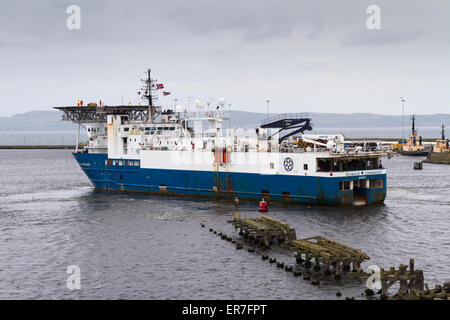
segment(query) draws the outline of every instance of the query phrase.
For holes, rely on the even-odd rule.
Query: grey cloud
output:
[[[375,30],[364,30],[366,31],[355,33],[350,33],[345,35],[341,40],[343,45],[350,45],[348,46],[357,45],[369,45],[373,46],[386,45],[398,45],[404,43],[409,43],[418,40],[424,36],[424,32],[419,30],[415,31],[407,31],[403,32],[397,31]]]
[[[421,0],[395,1],[380,0],[376,1],[369,0],[355,1],[344,0],[336,2],[319,0],[315,1],[280,1],[274,2],[269,0],[251,1],[200,1],[192,0],[179,3],[168,8],[165,17],[180,28],[186,29],[195,34],[206,35],[219,32],[233,32],[238,40],[253,43],[272,39],[289,38],[295,35],[311,39],[328,38],[337,38],[345,45],[380,45],[402,43],[415,40],[426,34],[432,37],[443,37],[447,39],[450,34],[450,23],[447,14],[450,10],[449,2],[438,0],[425,2]],[[373,4],[379,5],[381,9],[382,28],[381,32],[368,34],[366,23],[368,16],[366,12],[367,7]]]
[[[75,1],[82,9],[82,30],[79,38],[65,29],[66,9],[74,1],[66,0],[59,1],[51,0],[31,1],[17,0],[12,4],[0,3],[0,30],[6,31],[11,38],[31,35],[40,38],[45,43],[60,43],[67,40],[76,41],[82,36],[82,41],[130,43],[150,35],[153,39],[176,38],[177,33],[219,37],[224,33],[228,33],[238,41],[246,43],[256,43],[274,39],[288,39],[293,37],[319,40],[337,38],[345,45],[362,44],[382,44],[414,40],[415,36],[427,30],[429,34],[449,36],[450,20],[445,16],[445,9],[450,9],[448,3],[437,0],[425,2],[418,0],[401,1],[371,0],[352,1],[348,0],[332,1],[282,0],[274,2],[273,0],[231,0],[225,1],[187,0],[158,0],[146,1],[142,0],[126,1],[99,0],[93,1],[83,0]],[[382,14],[384,35],[364,36],[365,31],[366,7],[374,2],[382,8]],[[437,6],[433,7],[432,2],[440,5],[444,10],[440,10]],[[411,34],[410,30],[417,30]]]
[[[109,103],[120,101],[122,88],[127,100],[136,98],[135,93],[143,69],[150,66],[158,79],[164,80],[173,95],[160,101],[170,101],[174,98],[224,96],[234,104],[264,109],[267,94],[280,112],[298,111],[298,105],[310,105],[322,112],[333,110],[352,112],[360,110],[360,101],[366,101],[367,108],[379,108],[380,112],[395,112],[390,101],[398,102],[398,96],[405,95],[419,107],[421,100],[437,111],[444,111],[450,98],[448,89],[450,69],[448,61],[450,32],[450,1],[446,0],[278,0],[229,0],[225,1],[189,0],[68,0],[12,1],[0,0],[0,87],[2,98],[0,113],[6,114],[75,101],[81,96],[94,100],[100,97]],[[370,32],[366,27],[366,7],[376,3],[382,8],[382,30]],[[66,30],[66,7],[76,3],[81,7],[82,28],[79,32]],[[23,95],[23,82],[35,84],[28,86],[28,95]],[[381,56],[374,47],[386,49]],[[440,101],[427,102],[436,95]]]
[[[257,42],[263,40],[290,36],[296,31],[303,29],[311,29],[310,34],[316,33],[320,30],[317,26],[322,24],[320,15],[314,13],[317,9],[317,4],[310,3],[306,6],[304,1],[277,1],[276,3],[272,1],[213,1],[187,1],[168,10],[166,17],[179,26],[183,28],[187,28],[193,32],[199,34],[205,34],[219,32],[235,32],[239,40],[250,42]],[[305,28],[310,20],[315,20],[315,26]]]
[[[24,36],[12,37],[8,37],[3,34],[0,34],[0,47],[7,48],[5,47],[22,48],[26,48],[31,49],[40,47],[42,45],[42,41],[39,37],[35,36]]]

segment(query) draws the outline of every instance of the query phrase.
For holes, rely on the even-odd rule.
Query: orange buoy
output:
[[[259,212],[267,212],[268,210],[268,205],[267,201],[264,200],[264,197],[259,203]]]

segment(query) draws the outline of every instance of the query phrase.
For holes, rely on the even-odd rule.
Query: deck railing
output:
[[[281,114],[264,119],[261,122],[262,125],[270,123],[281,120],[288,119],[300,119],[309,118],[309,114],[307,113],[285,113]]]

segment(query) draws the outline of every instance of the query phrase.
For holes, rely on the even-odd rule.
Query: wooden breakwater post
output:
[[[388,297],[388,289],[398,282],[399,284],[399,290],[394,296],[394,298],[400,298],[408,296],[415,296],[419,297],[424,291],[424,277],[423,270],[414,268],[414,259],[410,259],[409,266],[409,271],[407,265],[401,264],[398,268],[392,267],[388,270],[381,268],[380,269],[381,293],[382,297]],[[355,273],[351,272],[347,274],[350,277],[355,277],[365,282],[373,273],[366,273],[359,270]]]
[[[388,270],[381,269],[381,275],[382,295],[387,297],[388,293],[388,289],[393,285],[398,282],[400,286],[399,290],[396,295],[397,296],[412,294],[419,294],[424,291],[424,275],[422,270],[414,268],[414,259],[410,259],[409,266],[409,271],[406,265],[402,264],[396,269],[392,267]]]
[[[296,252],[296,257],[297,263],[302,264],[307,268],[312,267],[312,261],[314,261],[314,269],[318,270],[322,269],[322,263],[326,274],[331,274],[333,267],[336,277],[340,277],[342,272],[349,271],[352,265],[354,270],[360,270],[362,262],[371,258],[360,250],[338,242],[331,239],[319,236],[303,239],[297,239],[295,229],[289,225],[285,223],[266,216],[259,218],[240,218],[235,207],[234,219],[228,222],[232,224],[237,229],[239,229],[239,235],[245,238],[268,247],[273,243],[277,242],[283,247]]]
[[[434,289],[429,289],[427,285],[425,283],[425,288],[424,292],[420,293],[417,298],[419,299],[430,300],[450,300],[450,282],[443,282],[445,283],[441,286],[442,285],[436,285]]]
[[[296,233],[294,228],[289,225],[266,216],[262,216],[261,218],[240,218],[238,212],[237,214],[235,209],[234,219],[228,222],[232,224],[237,229],[239,229],[239,234],[245,238],[256,242],[268,247],[276,241],[280,243],[297,239],[296,238]]]
[[[319,271],[322,267],[321,262],[327,275],[332,273],[331,269],[334,268],[335,277],[340,277],[343,271],[350,271],[350,266],[353,265],[353,270],[360,270],[362,262],[371,258],[361,250],[360,250],[327,238],[319,236],[308,238],[290,241],[285,246],[290,250],[296,252],[296,258],[298,263],[302,264],[307,268],[311,267],[312,263],[311,260],[314,260],[314,269]]]
[[[238,229],[240,236],[267,246],[276,241],[283,247],[295,252],[297,263],[307,268],[312,267],[313,262],[315,271],[323,269],[325,274],[330,274],[334,273],[336,278],[340,278],[343,274],[349,277],[358,279],[362,282],[366,281],[373,274],[365,272],[361,269],[361,263],[371,258],[362,251],[331,239],[319,236],[302,239],[296,239],[296,230],[287,224],[266,216],[259,218],[241,218],[235,205],[234,219],[228,222]],[[424,274],[422,269],[415,269],[414,259],[410,259],[409,267],[401,263],[397,270],[394,266],[386,270],[380,267],[381,299],[442,299],[446,300],[450,298],[450,282],[445,282],[443,286],[438,285],[431,291],[424,282]],[[388,291],[395,283],[399,283],[399,291],[392,297],[388,298]],[[263,256],[263,260],[267,260],[271,263],[277,262],[275,258]],[[302,271],[292,268],[294,276],[302,275]],[[286,267],[279,262],[278,267]]]

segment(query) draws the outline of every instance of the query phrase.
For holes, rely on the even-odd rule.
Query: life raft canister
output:
[[[268,210],[268,205],[267,200],[266,202],[263,198],[259,203],[259,212],[267,212]]]

